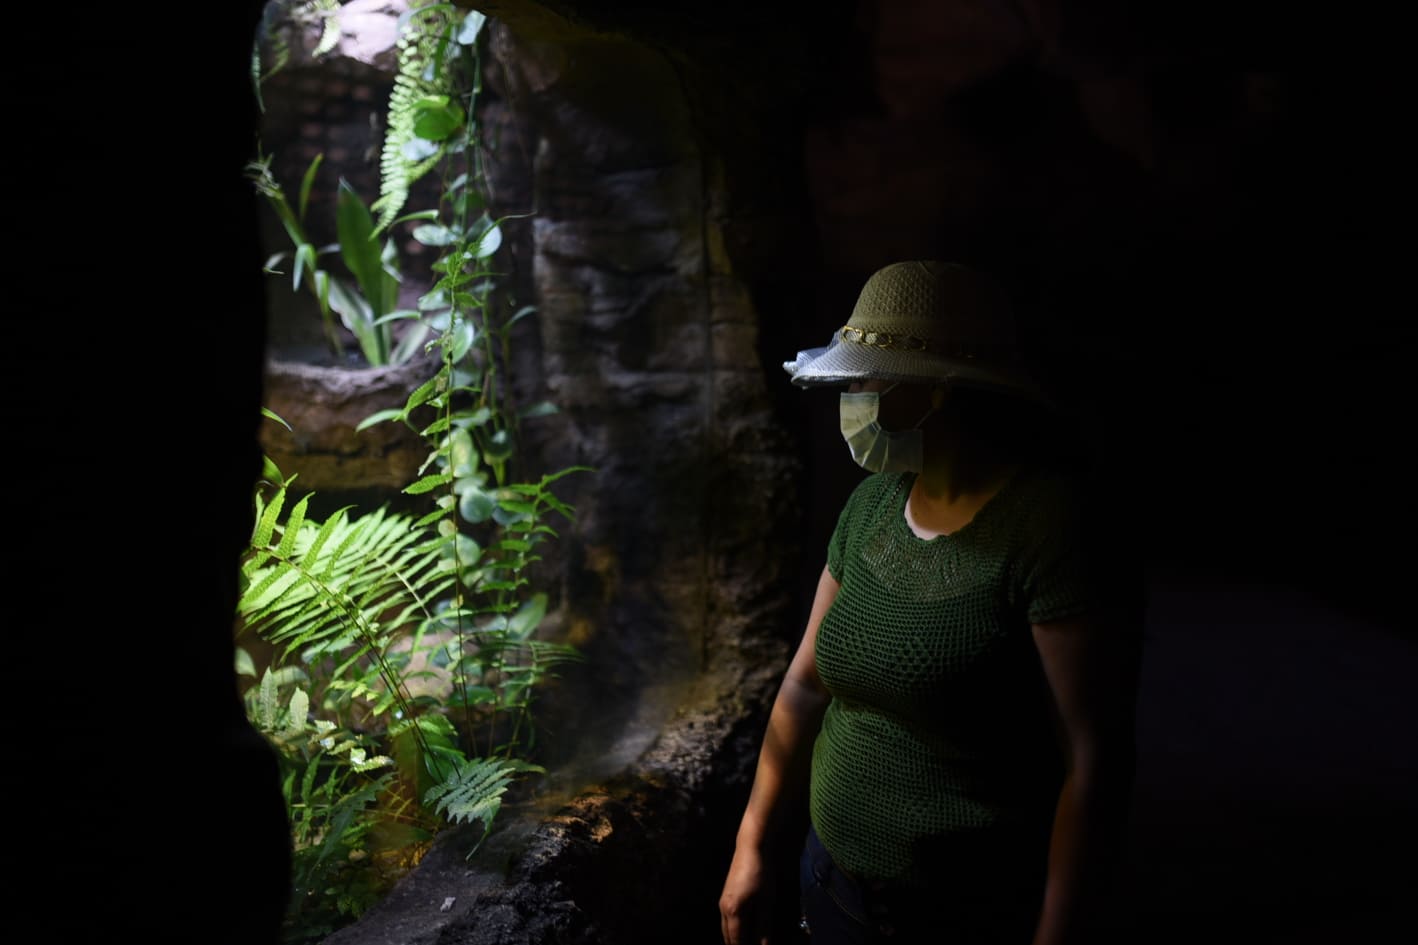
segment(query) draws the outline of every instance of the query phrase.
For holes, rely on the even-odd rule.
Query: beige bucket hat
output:
[[[1014,319],[1008,302],[1000,288],[981,273],[957,263],[934,261],[905,261],[885,266],[867,279],[847,323],[835,333],[827,346],[799,351],[796,358],[782,365],[798,387],[840,386],[868,379],[921,383],[949,382],[1037,397],[1043,393],[1020,362]]]

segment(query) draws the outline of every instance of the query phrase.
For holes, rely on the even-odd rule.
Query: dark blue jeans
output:
[[[1011,945],[1028,945],[1034,932],[1037,911],[1029,904],[1014,908],[1001,903],[962,902],[950,889],[913,890],[895,886],[859,882],[836,866],[813,829],[809,830],[800,861],[800,890],[803,921],[812,945]]]

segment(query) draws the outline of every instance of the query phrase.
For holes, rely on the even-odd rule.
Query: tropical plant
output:
[[[240,626],[275,648],[270,679],[249,665],[260,723],[283,752],[289,804],[300,805],[296,843],[305,919],[290,926],[315,928],[360,913],[379,886],[335,862],[409,861],[444,823],[480,823],[485,838],[515,782],[536,772],[534,701],[543,684],[578,651],[539,635],[550,601],[533,580],[543,543],[559,537],[551,518],[575,513],[552,489],[579,465],[527,479],[519,446],[521,422],[556,411],[549,403],[518,406],[508,374],[515,328],[534,308],[514,305],[493,264],[507,219],[490,216],[476,108],[480,88],[484,15],[443,3],[416,3],[400,20],[399,77],[390,106],[380,198],[350,233],[373,246],[397,223],[414,221],[413,238],[437,251],[429,290],[418,300],[417,323],[430,331],[423,349],[437,354],[437,370],[410,393],[403,406],[373,414],[359,425],[402,422],[424,437],[430,453],[405,494],[427,497],[432,509],[417,518],[380,511],[356,516],[347,507],[320,521],[308,520],[309,496],[296,499],[289,480],[269,462],[256,494],[254,530],[243,568]],[[337,299],[336,279],[316,265],[321,254],[305,236],[303,218],[318,161],[308,169],[295,207],[269,179],[269,161],[250,169],[292,237],[296,284]],[[442,174],[438,206],[401,216],[411,182],[436,167]],[[371,316],[370,327],[392,324],[392,312]],[[374,272],[367,256],[353,274]]]
[[[439,206],[394,219],[421,219],[412,236],[442,253],[432,265],[437,280],[417,304],[439,331],[440,365],[434,376],[412,392],[402,408],[379,411],[360,425],[399,421],[416,429],[433,446],[419,478],[406,492],[435,495],[435,509],[420,520],[446,537],[460,586],[441,620],[456,642],[449,659],[476,660],[475,675],[490,672],[517,694],[530,694],[545,667],[567,657],[568,650],[532,636],[546,610],[546,594],[531,590],[531,570],[542,542],[559,536],[547,521],[552,511],[570,519],[572,512],[551,490],[557,480],[587,468],[574,465],[531,481],[520,481],[516,466],[520,425],[526,419],[556,411],[548,402],[519,408],[503,375],[510,360],[514,328],[535,308],[509,306],[491,262],[502,243],[502,222],[489,216],[476,105],[481,87],[484,14],[445,3],[416,2],[401,20],[398,79],[391,99],[380,200],[385,215],[402,211],[408,185],[430,166],[424,156],[435,156],[443,177]],[[532,733],[521,713],[512,729],[488,745],[491,752],[514,746]],[[511,644],[532,658],[514,670],[500,651]],[[487,697],[475,687],[456,697],[467,704]],[[432,410],[432,422],[415,420]]]
[[[345,348],[335,327],[332,312],[355,337],[366,362],[372,366],[404,364],[420,353],[431,331],[418,311],[397,308],[401,278],[394,239],[379,240],[370,209],[343,177],[339,180],[336,209],[337,243],[317,248],[307,234],[306,219],[310,195],[324,155],[317,155],[305,171],[296,203],[293,207],[272,171],[272,156],[264,155],[247,164],[247,175],[272,207],[294,246],[293,250],[274,254],[264,263],[266,272],[281,275],[275,266],[291,261],[293,291],[307,287],[318,305],[331,353],[338,359]],[[321,267],[320,257],[337,251],[353,281]],[[408,324],[397,339],[393,325],[403,320]]]
[[[578,656],[572,648],[531,638],[546,608],[544,594],[512,612],[499,612],[461,636],[447,632],[460,621],[445,596],[459,583],[452,543],[406,516],[382,510],[352,518],[345,508],[318,522],[307,518],[311,492],[292,502],[291,484],[269,459],[255,495],[255,526],[241,565],[238,640],[249,633],[274,649],[268,667],[246,694],[248,715],[277,751],[292,832],[294,888],[286,928],[294,940],[325,933],[363,912],[421,852],[443,824],[480,822],[486,837],[515,778],[543,769],[521,757],[533,690],[561,662]],[[256,664],[244,648],[238,650],[238,672],[257,679]]]
[[[363,912],[382,897],[389,878],[372,868],[369,843],[394,819],[378,808],[380,798],[392,794],[392,758],[374,752],[367,736],[337,727],[336,723],[310,714],[309,675],[299,665],[267,669],[246,693],[247,717],[273,748],[281,769],[281,784],[292,839],[291,890],[283,926],[283,938],[289,942],[316,941]],[[244,649],[238,649],[238,671],[256,677],[255,665]]]

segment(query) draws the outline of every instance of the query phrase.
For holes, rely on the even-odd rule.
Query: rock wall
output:
[[[565,630],[593,656],[586,694],[678,684],[767,657],[780,664],[791,592],[797,504],[791,488],[797,465],[781,422],[773,413],[757,344],[758,313],[745,279],[723,248],[726,194],[719,155],[703,150],[681,79],[663,55],[617,38],[587,37],[572,43],[522,38],[499,22],[492,40],[502,101],[522,126],[531,165],[516,166],[521,147],[500,149],[499,176],[530,171],[529,283],[537,308],[535,347],[547,396],[562,409],[536,432],[548,470],[583,464],[594,471],[566,480],[565,494],[578,511],[566,563]],[[498,194],[520,189],[494,181]]]

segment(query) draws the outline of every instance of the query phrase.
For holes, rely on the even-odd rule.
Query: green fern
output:
[[[371,208],[377,215],[376,234],[380,234],[397,221],[414,183],[437,167],[450,148],[461,139],[459,134],[469,118],[457,103],[459,83],[465,80],[460,69],[453,67],[453,60],[475,46],[486,16],[476,11],[461,10],[452,4],[418,0],[400,17],[396,49],[398,68],[388,104],[385,137],[381,153],[381,189]],[[474,83],[479,79],[475,63],[471,70]]]
[[[398,421],[423,436],[431,451],[404,494],[429,498],[436,508],[412,520],[382,511],[354,518],[346,508],[320,522],[308,520],[308,498],[296,500],[279,470],[267,462],[268,498],[257,497],[252,538],[242,571],[241,615],[247,627],[278,646],[278,660],[298,659],[301,668],[279,680],[310,691],[309,697],[278,698],[273,691],[255,711],[270,719],[307,713],[325,769],[356,781],[367,766],[387,784],[371,807],[340,806],[317,790],[335,778],[290,781],[287,799],[343,819],[326,822],[354,843],[376,818],[380,842],[389,840],[388,810],[410,825],[480,822],[486,839],[518,774],[545,772],[524,758],[534,743],[533,692],[563,663],[581,658],[576,648],[536,638],[549,608],[546,593],[532,593],[530,571],[545,540],[559,537],[549,522],[553,512],[570,521],[575,511],[551,492],[557,479],[586,467],[572,467],[529,483],[516,481],[517,422],[555,410],[548,403],[518,408],[502,375],[510,359],[510,329],[534,308],[497,305],[493,257],[502,241],[501,220],[492,219],[476,121],[483,14],[444,3],[411,0],[413,8],[400,19],[396,76],[383,143],[380,198],[371,206],[375,235],[404,220],[432,221],[413,229],[412,239],[440,250],[436,285],[419,300],[419,314],[437,334],[441,368],[410,394],[403,408],[378,412],[358,426]],[[443,183],[438,208],[401,216],[413,183],[441,165]],[[293,229],[295,278],[316,270],[314,253],[297,224]],[[347,872],[324,885],[320,895],[343,902],[346,890],[359,896],[361,880]],[[289,231],[304,214],[304,190],[299,205],[275,200]],[[328,720],[348,708],[365,713],[356,724]],[[290,732],[278,738],[292,749],[305,745]],[[343,852],[337,848],[315,865],[331,865]],[[267,182],[258,163],[251,173],[259,186]]]
[[[340,730],[331,721],[311,717],[309,695],[303,687],[309,680],[302,668],[289,666],[269,669],[245,695],[247,716],[271,745],[278,759],[291,839],[291,894],[284,922],[285,942],[317,941],[362,912],[387,893],[391,881],[360,866],[369,859],[370,846],[377,836],[399,827],[399,813],[382,803],[395,784],[392,758],[370,752],[368,736]]]
[[[544,768],[523,762],[498,758],[464,760],[440,783],[435,785],[425,793],[423,800],[453,823],[468,823],[479,820],[483,825],[482,839],[486,837],[501,808],[502,799],[516,774],[526,771],[543,772]]]
[[[398,623],[432,616],[432,601],[452,587],[453,578],[441,564],[439,545],[427,532],[413,528],[410,518],[380,510],[351,520],[343,509],[318,526],[303,519],[309,495],[297,502],[286,522],[279,522],[288,491],[282,485],[267,503],[258,503],[257,522],[242,571],[244,587],[237,607],[248,628],[287,648],[371,646]]]

